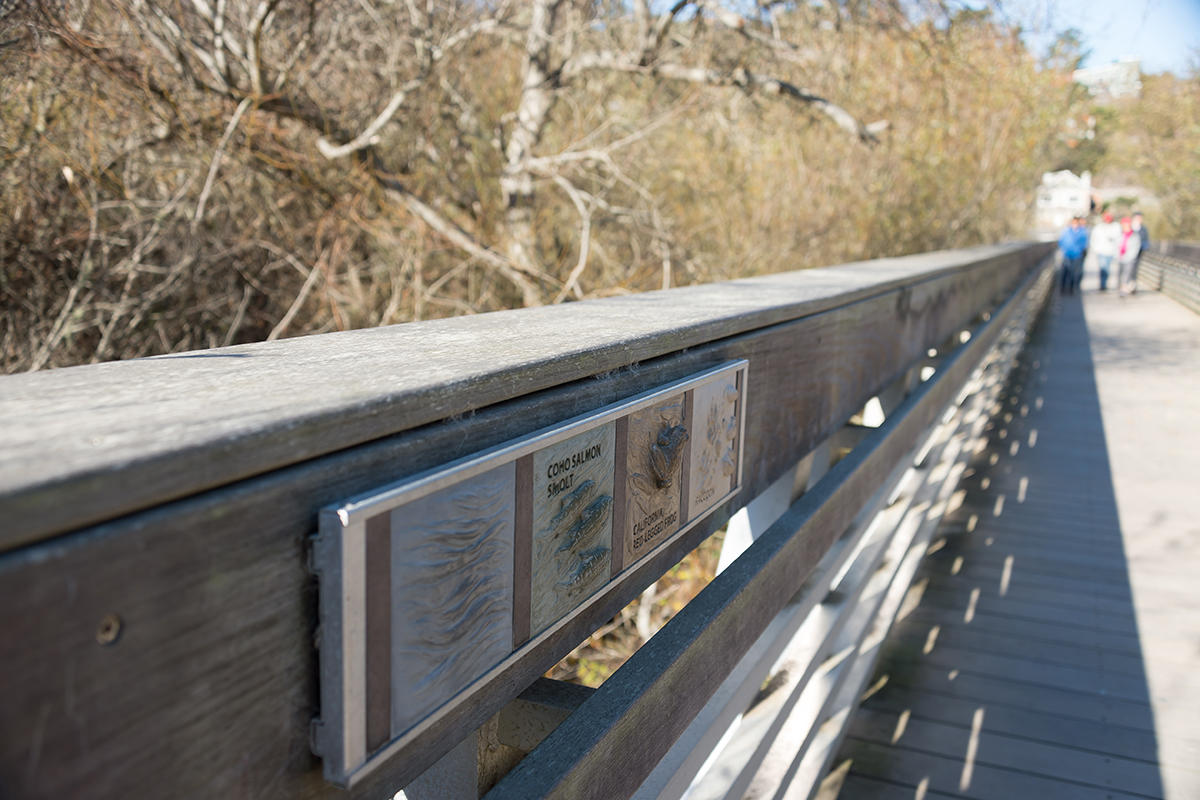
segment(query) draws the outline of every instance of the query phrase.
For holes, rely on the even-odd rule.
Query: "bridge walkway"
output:
[[[1012,376],[988,441],[960,489],[961,507],[947,516],[901,610],[866,696],[819,795],[829,798],[1200,798],[1200,529],[1200,316],[1156,292],[1123,299],[1086,281],[1083,295],[1054,297]]]

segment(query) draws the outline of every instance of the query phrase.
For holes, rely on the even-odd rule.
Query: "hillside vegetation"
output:
[[[1142,97],[1104,109],[1107,126],[1101,122],[1102,155],[1097,159],[1096,170],[1101,176],[1110,175],[1146,185],[1159,199],[1160,206],[1149,219],[1155,239],[1200,240],[1200,70],[1198,66],[1189,77],[1179,78],[1170,74],[1143,76]]]
[[[50,3],[28,0],[0,26],[0,371],[20,371],[651,289],[1004,239],[1025,231],[1031,188],[1051,162],[1072,95],[1069,79],[1026,52],[1015,30],[977,11],[911,20],[890,1],[761,6],[751,19],[718,5],[535,1],[510,3],[402,2],[395,0],[126,0]]]

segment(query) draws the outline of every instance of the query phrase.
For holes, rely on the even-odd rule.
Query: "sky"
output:
[[[1170,71],[1184,77],[1193,66],[1200,67],[1200,0],[1001,0],[1000,5],[1008,11],[1010,17],[1024,18],[1027,13],[1034,27],[1059,31],[1070,26],[1082,31],[1085,47],[1092,51],[1083,66],[1101,66],[1125,57],[1140,59],[1142,71],[1148,73]]]

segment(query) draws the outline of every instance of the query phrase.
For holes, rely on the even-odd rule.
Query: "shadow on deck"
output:
[[[991,426],[986,449],[977,454],[958,493],[962,504],[945,519],[912,586],[865,699],[820,796],[852,798],[1093,798],[1162,797],[1168,768],[1160,764],[1160,748],[1125,540],[1122,531],[1088,325],[1080,296],[1053,298],[1012,375]],[[1188,348],[1161,348],[1148,333],[1142,342],[1123,337],[1100,343],[1115,360],[1166,360],[1162,366],[1179,366]]]

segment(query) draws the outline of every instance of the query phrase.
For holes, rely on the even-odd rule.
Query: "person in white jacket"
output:
[[[1093,229],[1091,241],[1091,248],[1096,258],[1096,262],[1099,270],[1100,290],[1105,292],[1113,262],[1118,253],[1122,235],[1122,230],[1120,224],[1115,222],[1111,213],[1105,212],[1103,216],[1103,222]]]
[[[1132,229],[1132,220],[1128,217],[1122,217],[1121,222],[1121,237],[1119,241],[1117,258],[1119,264],[1118,287],[1121,297],[1136,291],[1136,275],[1135,271],[1141,248],[1141,233]]]

